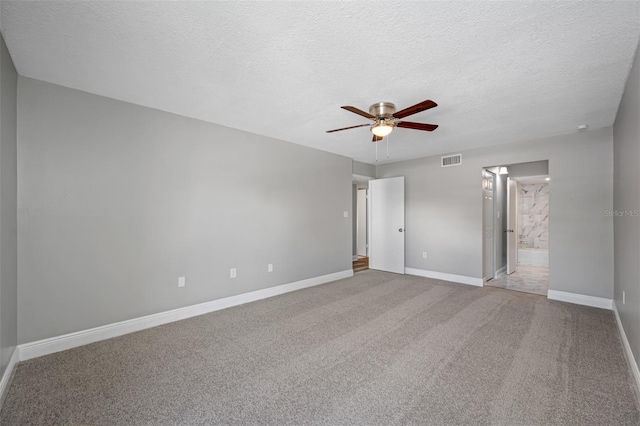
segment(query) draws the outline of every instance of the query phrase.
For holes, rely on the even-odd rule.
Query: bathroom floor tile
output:
[[[486,285],[489,286],[547,296],[548,286],[548,267],[540,266],[518,265],[516,270],[513,274],[509,275],[504,274],[497,278],[487,281]]]

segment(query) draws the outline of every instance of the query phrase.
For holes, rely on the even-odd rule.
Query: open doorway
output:
[[[485,282],[487,286],[519,291],[546,296],[548,291],[549,278],[549,196],[550,178],[548,172],[548,161],[511,164],[483,169],[483,228],[485,269]],[[485,177],[489,172],[495,175],[493,210],[488,207]],[[496,243],[491,247],[486,244],[490,231]],[[487,228],[489,217],[493,217],[493,229]],[[495,259],[492,270],[487,259]]]
[[[363,181],[356,181],[357,174],[354,178],[353,193],[353,253],[354,273],[368,268],[400,274],[405,274],[405,181],[403,176],[379,179],[367,178]]]
[[[353,267],[354,273],[363,271],[369,269],[369,246],[368,223],[369,207],[368,202],[369,180],[373,178],[357,175],[353,175]]]

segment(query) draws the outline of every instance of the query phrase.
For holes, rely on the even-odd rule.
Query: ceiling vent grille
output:
[[[454,154],[456,155],[445,156],[441,157],[441,167],[448,167],[461,165],[462,161],[462,154]]]

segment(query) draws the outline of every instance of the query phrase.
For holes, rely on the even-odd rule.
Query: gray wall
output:
[[[21,77],[18,82],[18,104],[19,320],[18,341],[23,343],[300,280],[351,269],[351,218],[342,217],[345,210],[352,216],[352,162],[349,158]],[[186,276],[186,288],[177,288],[178,276]],[[229,268],[237,268],[237,279],[229,279]],[[267,263],[274,263],[274,272],[267,273]]]
[[[440,156],[377,166],[378,177],[406,176],[406,265],[413,268],[482,278],[482,209],[481,176],[483,167],[545,160],[549,160],[550,188],[550,289],[599,297],[613,298],[613,221],[603,213],[613,207],[613,167],[612,128],[606,128],[583,133],[576,133],[520,143],[473,150],[464,152],[462,166],[440,168]],[[420,257],[423,250],[428,252],[427,260]]]
[[[4,373],[17,342],[17,202],[16,187],[17,183],[16,136],[17,127],[16,116],[17,112],[16,108],[17,74],[3,38],[0,35],[0,378]]]
[[[636,212],[640,211],[640,83],[640,63],[639,54],[637,52],[613,129],[614,139],[614,209],[622,214],[626,211]],[[640,216],[614,216],[615,261],[614,298],[626,334],[635,357],[636,363],[640,363]],[[623,290],[626,295],[626,304],[621,303]]]
[[[357,161],[353,160],[352,167],[352,173],[356,175],[375,177],[376,173],[376,166],[370,164]]]

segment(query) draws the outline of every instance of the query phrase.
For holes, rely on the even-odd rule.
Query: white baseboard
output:
[[[506,265],[498,269],[494,274],[494,278],[496,278],[504,274],[506,274]]]
[[[251,302],[310,287],[353,276],[353,269],[334,273],[290,283],[251,292],[212,301],[137,318],[55,337],[19,345],[19,360],[26,360],[61,351],[134,332],[172,322]]]
[[[445,273],[433,271],[424,270],[412,268],[405,268],[405,273],[411,275],[419,276],[464,284],[482,287],[484,284],[483,278],[478,278],[459,275]]]
[[[625,354],[631,370],[635,383],[636,392],[636,396],[640,403],[640,370],[636,361],[629,342],[622,324],[616,304],[614,301],[613,305],[613,309],[623,345]]]
[[[19,362],[20,358],[20,351],[18,347],[16,347],[13,352],[5,371],[0,380],[0,409],[1,409],[7,393],[12,376],[15,366]]]
[[[553,290],[549,290],[547,295],[548,299],[566,302],[576,304],[599,308],[611,310],[613,309],[613,300],[609,299],[560,291]]]

